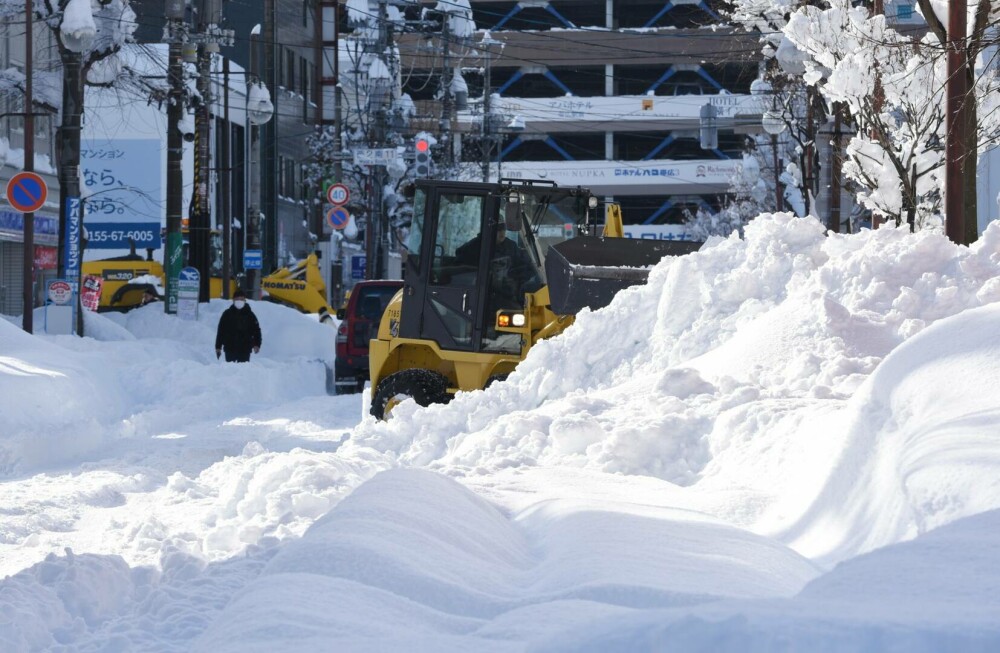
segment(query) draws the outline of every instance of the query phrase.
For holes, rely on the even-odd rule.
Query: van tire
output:
[[[444,375],[430,370],[414,368],[400,371],[390,375],[380,382],[372,398],[370,413],[379,420],[387,419],[391,414],[392,408],[400,402],[408,398],[414,399],[418,405],[425,407],[437,403],[447,403],[450,398],[448,393],[449,381]]]

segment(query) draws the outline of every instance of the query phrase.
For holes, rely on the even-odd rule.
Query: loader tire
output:
[[[492,384],[506,381],[510,373],[502,373],[500,374],[496,374],[489,377],[484,385],[484,389],[490,387]]]
[[[434,371],[423,369],[406,369],[390,375],[380,382],[373,396],[370,411],[372,415],[379,419],[388,419],[393,408],[405,399],[412,398],[421,406],[428,406],[435,403],[447,403],[450,397],[447,391],[449,382],[446,377]]]

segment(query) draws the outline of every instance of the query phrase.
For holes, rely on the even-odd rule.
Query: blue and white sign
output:
[[[177,314],[181,319],[190,320],[197,320],[200,286],[200,275],[198,269],[191,267],[184,267],[179,273],[177,287],[178,305],[177,310]]]
[[[148,248],[157,249],[161,247],[162,240],[159,226],[153,223],[147,222],[128,223],[98,222],[86,221],[88,236],[87,248],[129,248],[132,240],[138,250]]]
[[[65,208],[66,215],[64,216],[65,232],[64,267],[66,276],[73,288],[73,292],[78,292],[77,281],[80,277],[81,257],[81,214],[80,209],[81,205],[80,198],[68,197]]]
[[[81,180],[86,189],[85,204],[85,225],[89,234],[88,249],[128,249],[130,237],[138,248],[157,248],[161,247],[160,230],[165,214],[163,195],[162,145],[159,139],[84,139],[81,151]]]
[[[34,242],[40,245],[55,246],[58,242],[58,233],[59,219],[54,216],[34,213]],[[10,240],[23,242],[24,220],[24,214],[19,212],[0,210],[0,240]]]
[[[243,266],[245,270],[254,269],[262,269],[262,250],[244,250]]]
[[[362,255],[353,255],[351,258],[351,280],[365,280],[366,264],[366,256]]]

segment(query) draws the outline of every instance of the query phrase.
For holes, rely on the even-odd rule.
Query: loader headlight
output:
[[[497,319],[497,327],[521,327],[525,325],[525,316],[521,313],[501,313]]]

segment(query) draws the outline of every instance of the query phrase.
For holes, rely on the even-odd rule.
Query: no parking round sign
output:
[[[327,222],[333,229],[340,230],[344,229],[347,225],[350,218],[350,214],[347,209],[341,206],[337,206],[329,210],[326,215]]]

